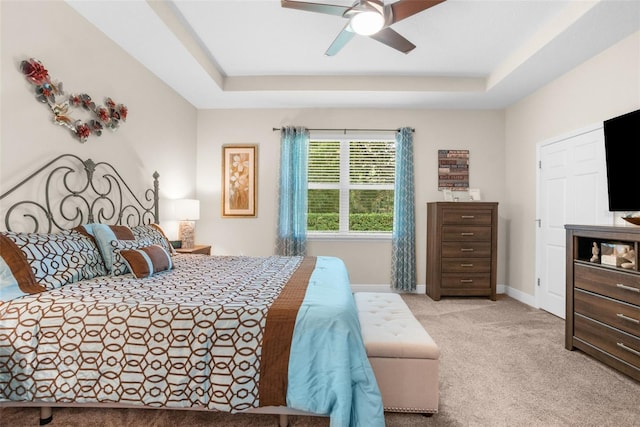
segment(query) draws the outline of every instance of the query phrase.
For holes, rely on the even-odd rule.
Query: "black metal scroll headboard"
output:
[[[127,225],[131,226],[159,222],[159,174],[154,172],[153,188],[144,189],[142,200],[137,197],[115,168],[111,164],[104,162],[95,163],[91,159],[83,160],[74,154],[63,154],[50,161],[0,196],[1,209],[6,230],[13,231],[50,232],[68,229],[81,224],[96,222],[117,225]],[[26,193],[29,199],[24,199]]]

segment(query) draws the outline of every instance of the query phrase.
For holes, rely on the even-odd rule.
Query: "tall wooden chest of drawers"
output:
[[[565,347],[569,350],[576,348],[604,363],[640,381],[640,272],[638,268],[638,251],[640,247],[640,227],[617,227],[574,225],[566,225],[566,294]],[[632,264],[624,264],[627,268],[602,263],[603,244],[614,245],[635,251],[626,253]],[[600,256],[592,261],[594,244],[598,247]]]
[[[496,300],[497,234],[498,203],[493,202],[433,202],[427,204],[427,260],[426,293],[434,300],[440,300],[441,296],[489,296],[492,300]]]

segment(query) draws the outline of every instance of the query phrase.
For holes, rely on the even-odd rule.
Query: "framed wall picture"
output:
[[[222,150],[222,217],[256,217],[257,186],[257,145],[223,145]]]
[[[438,150],[438,190],[465,191],[469,188],[469,150]]]

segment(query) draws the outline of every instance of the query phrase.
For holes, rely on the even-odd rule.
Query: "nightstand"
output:
[[[176,252],[183,254],[203,254],[210,255],[211,253],[211,245],[194,245],[194,247],[192,248],[180,248],[176,249]]]

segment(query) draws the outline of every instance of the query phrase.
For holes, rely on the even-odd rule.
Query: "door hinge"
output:
[[[541,169],[542,169],[542,163],[540,159],[538,163],[538,168]]]
[[[535,220],[539,228],[541,228],[541,219],[537,219]]]
[[[540,278],[537,278],[537,286],[539,287],[541,283]]]

